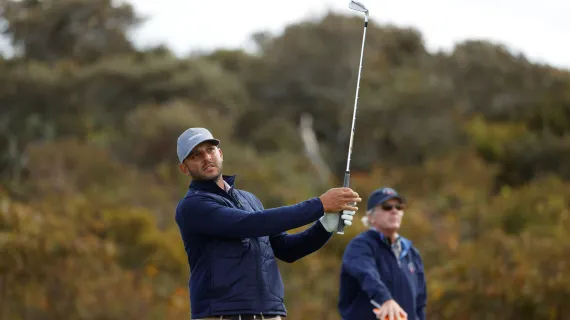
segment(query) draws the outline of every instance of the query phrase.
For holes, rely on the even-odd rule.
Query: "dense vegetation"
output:
[[[126,34],[141,22],[128,4],[113,8],[110,0],[1,0],[0,15],[16,55],[0,59],[0,320],[188,319],[189,306],[187,287],[188,267],[173,216],[175,206],[190,182],[176,170],[175,139],[188,126],[206,126],[222,139],[226,174],[237,174],[237,185],[258,195],[267,207],[289,204],[320,194],[330,187],[341,185],[347,150],[361,38],[361,18],[330,14],[318,21],[305,21],[289,26],[282,35],[255,34],[257,53],[221,50],[197,56],[177,57],[166,48],[136,49]],[[402,231],[423,252],[429,288],[428,319],[564,319],[570,314],[570,88],[570,72],[532,62],[498,44],[474,40],[457,44],[451,53],[427,53],[419,31],[372,23],[368,32],[353,158],[353,188],[366,198],[373,189],[387,185],[397,188],[411,199]],[[339,319],[336,309],[340,257],[348,241],[364,228],[358,222],[343,236],[335,236],[321,251],[294,264],[281,264],[290,319]]]

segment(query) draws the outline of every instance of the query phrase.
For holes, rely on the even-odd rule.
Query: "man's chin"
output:
[[[192,175],[192,179],[194,180],[207,181],[217,181],[221,175],[221,172],[216,172],[218,173],[206,174]]]
[[[394,231],[395,232],[397,232],[400,228],[400,224],[395,224],[391,226],[390,225],[390,229]]]
[[[218,180],[222,173],[218,172],[214,174],[204,175],[203,174],[201,180],[214,181]]]
[[[400,225],[398,224],[392,224],[384,227],[383,230],[384,230],[389,233],[397,233],[400,228]]]

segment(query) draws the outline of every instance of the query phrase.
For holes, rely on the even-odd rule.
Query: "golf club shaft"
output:
[[[351,157],[353,146],[353,141],[354,137],[356,116],[360,83],[361,73],[363,61],[364,50],[366,35],[368,20],[368,13],[366,13],[365,18],[364,27],[360,57],[359,68],[357,79],[357,83],[353,113],[351,129],[349,144],[347,160],[347,164],[344,177],[343,187],[350,187],[350,165]],[[344,234],[344,230],[345,224],[342,218],[342,211],[339,215],[339,221],[337,230],[337,234]],[[352,205],[356,205],[353,202]]]
[[[382,307],[379,303],[374,300],[370,300],[371,304],[376,308],[381,309]]]

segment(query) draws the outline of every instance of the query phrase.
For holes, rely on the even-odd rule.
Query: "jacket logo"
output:
[[[200,136],[202,136],[202,133],[196,133],[194,134],[187,139],[189,141],[190,141]]]
[[[415,267],[413,263],[414,262],[409,262],[408,265],[408,267],[410,271],[410,273],[413,273],[411,274],[415,273]]]

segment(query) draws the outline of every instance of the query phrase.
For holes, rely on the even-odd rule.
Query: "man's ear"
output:
[[[187,166],[183,163],[180,163],[178,166],[180,171],[184,174],[188,176],[189,175],[189,171]]]
[[[374,208],[373,208],[371,212],[368,215],[368,221],[372,223],[373,221],[374,223],[374,221],[376,217],[375,218],[376,210],[378,209]]]
[[[220,156],[220,157],[223,162],[223,154],[222,149],[218,147],[218,149]]]

